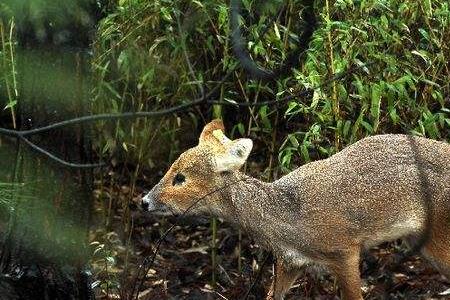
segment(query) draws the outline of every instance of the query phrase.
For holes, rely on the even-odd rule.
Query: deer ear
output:
[[[199,140],[199,144],[210,144],[215,145],[221,142],[217,140],[217,137],[215,137],[214,132],[216,132],[220,131],[223,133],[225,129],[222,120],[218,119],[216,119],[205,125],[200,136]]]
[[[230,141],[225,147],[225,153],[222,153],[215,156],[215,162],[216,172],[230,171],[234,171],[239,169],[246,161],[250,153],[253,146],[253,143],[251,139],[242,138],[234,141]]]

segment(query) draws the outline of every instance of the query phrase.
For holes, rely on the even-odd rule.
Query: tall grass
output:
[[[17,128],[16,112],[15,108],[19,97],[18,89],[15,55],[15,38],[14,34],[15,30],[15,22],[13,17],[6,24],[0,17],[0,39],[1,43],[0,52],[0,71],[1,81],[0,90],[6,90],[7,99],[3,110],[9,110],[10,112],[13,128]]]

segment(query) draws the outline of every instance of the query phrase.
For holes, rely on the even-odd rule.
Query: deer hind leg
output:
[[[431,237],[430,238],[422,249],[422,253],[427,260],[434,266],[450,281],[450,228],[434,228],[431,233]]]
[[[271,286],[267,295],[266,300],[283,300],[285,295],[289,290],[299,275],[300,271],[299,268],[290,268],[282,259],[277,259],[275,266],[275,270]]]
[[[336,277],[338,285],[340,289],[341,295],[341,300],[363,300],[361,289],[361,281],[359,269],[360,253],[359,249],[353,251],[348,253],[338,259],[333,260],[329,267]]]

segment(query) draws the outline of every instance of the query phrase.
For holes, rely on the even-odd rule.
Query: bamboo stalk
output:
[[[327,33],[328,45],[328,61],[329,71],[332,77],[335,73],[334,62],[334,57],[333,40],[332,36],[331,25]],[[336,124],[340,119],[340,105],[338,97],[336,81],[333,81],[332,86],[332,93],[333,113]],[[331,20],[330,17],[330,13],[329,0],[325,0],[326,12],[326,24],[330,24]],[[340,135],[338,129],[335,132],[335,146],[337,152],[340,148]]]
[[[14,51],[13,36],[15,24],[14,19],[13,17],[10,22],[9,42],[9,46],[11,62],[12,73],[13,85],[14,94],[17,101],[18,93],[18,87],[16,77],[15,58]]]
[[[212,287],[215,288],[217,282],[216,278],[217,260],[217,245],[216,241],[217,237],[218,225],[217,218],[213,217],[212,216],[210,226],[212,234],[211,249],[211,265],[212,269],[211,282]],[[222,118],[222,106],[220,105],[214,105],[213,108],[213,117],[214,119],[218,118]],[[224,88],[222,84],[220,96],[220,100],[222,101],[224,97]]]
[[[3,64],[4,79],[6,87],[8,98],[9,108],[11,112],[11,116],[13,123],[13,128],[15,129],[17,128],[16,117],[13,101],[18,99],[18,95],[17,85],[15,73],[16,72],[15,67],[14,54],[12,38],[13,38],[14,20],[11,20],[10,25],[9,37],[9,41],[7,43],[5,36],[5,32],[3,23],[0,19],[0,33],[2,44],[2,48],[3,56],[2,60]],[[11,87],[8,76],[9,72],[5,71],[11,66],[12,72],[13,84],[14,96],[11,91]],[[7,52],[9,52],[10,58],[7,57]],[[7,44],[9,45],[9,49],[7,49]]]

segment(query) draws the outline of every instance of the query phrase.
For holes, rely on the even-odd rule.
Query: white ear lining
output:
[[[215,159],[216,171],[218,172],[238,170],[246,161],[250,153],[253,146],[253,143],[251,139],[239,139],[235,141],[232,141],[226,149],[225,153],[216,156]]]
[[[229,150],[230,154],[239,158],[246,160],[250,153],[253,146],[253,143],[251,139],[239,139],[234,143],[233,143]]]
[[[227,137],[226,137],[222,130],[218,129],[213,131],[213,135],[221,144],[225,146],[231,142],[233,142]]]

